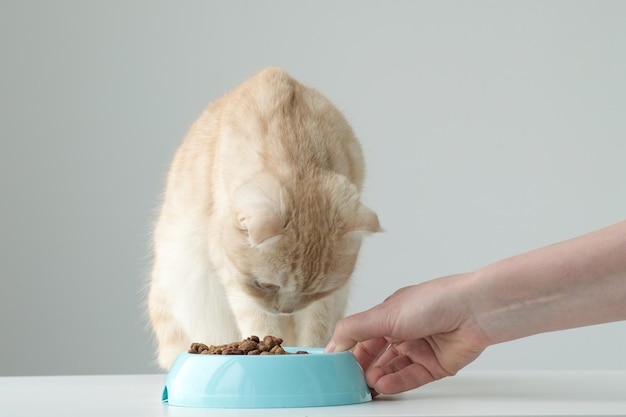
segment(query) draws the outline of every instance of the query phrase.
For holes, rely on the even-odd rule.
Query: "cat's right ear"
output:
[[[282,236],[283,230],[282,224],[279,217],[266,208],[258,205],[252,205],[242,209],[238,214],[237,219],[239,228],[247,232],[248,238],[248,242],[252,248],[267,249],[279,241]]]
[[[282,205],[281,191],[279,186],[273,178],[262,178],[258,177],[255,181],[245,184],[237,189],[233,197],[233,205],[236,215],[237,226],[242,230],[246,231],[249,245],[256,248],[267,249],[279,241],[284,230],[281,213],[285,211]]]

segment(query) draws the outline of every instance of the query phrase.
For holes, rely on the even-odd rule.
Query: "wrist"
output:
[[[478,328],[484,333],[488,346],[524,337],[539,332],[541,327],[545,322],[545,318],[540,313],[545,306],[549,306],[554,296],[547,293],[537,294],[538,289],[533,285],[529,286],[527,281],[518,279],[515,272],[514,260],[507,259],[479,269],[472,274],[473,278],[472,282],[471,311]]]
[[[472,272],[463,274],[456,276],[456,301],[460,306],[460,314],[461,320],[457,325],[458,328],[463,330],[468,343],[477,351],[481,351],[494,344],[499,343],[494,337],[493,331],[487,325],[489,314],[486,305],[490,302],[489,297],[485,292],[487,271],[482,269]]]

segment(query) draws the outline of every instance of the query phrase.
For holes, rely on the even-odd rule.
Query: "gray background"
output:
[[[222,1],[5,1],[0,4],[0,211],[0,375],[13,375],[154,372],[151,337],[143,311],[143,295],[149,264],[149,235],[168,164],[185,131],[207,103],[267,65],[281,66],[303,82],[318,88],[345,112],[362,142],[368,167],[364,201],[377,211],[386,232],[367,239],[356,275],[348,312],[356,312],[375,304],[399,287],[453,273],[472,270],[496,260],[589,231],[626,218],[626,23],[626,2],[534,1],[512,2]],[[469,368],[496,369],[626,368],[626,321],[532,337],[490,348]]]

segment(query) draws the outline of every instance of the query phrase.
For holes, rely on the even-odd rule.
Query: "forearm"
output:
[[[626,221],[589,234],[497,262],[476,272],[471,283],[474,296],[471,309],[477,323],[492,344],[503,342],[539,333],[621,320],[626,320]]]

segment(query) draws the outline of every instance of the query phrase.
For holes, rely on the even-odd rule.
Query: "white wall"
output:
[[[344,111],[362,141],[368,168],[364,200],[377,211],[386,232],[368,239],[355,277],[349,312],[366,309],[400,287],[442,275],[471,270],[498,259],[595,229],[626,218],[626,31],[624,2],[540,1],[498,2],[247,1],[133,1],[89,2],[69,1],[9,2],[0,3],[0,204],[0,375],[154,372],[151,341],[140,303],[147,269],[150,227],[170,158],[187,128],[207,103],[267,65],[282,66],[303,82],[319,89]],[[538,336],[490,348],[470,368],[479,369],[626,368],[626,326],[625,322]]]

